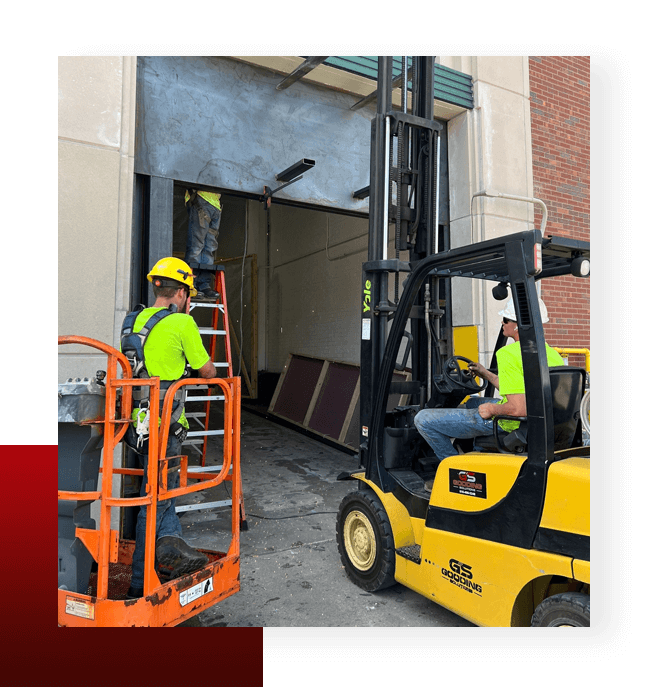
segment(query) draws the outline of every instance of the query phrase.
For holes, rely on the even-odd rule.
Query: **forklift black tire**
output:
[[[531,626],[536,627],[590,627],[590,595],[576,592],[567,592],[548,597],[539,604],[532,618]]]
[[[347,575],[356,585],[368,592],[375,592],[394,585],[395,559],[394,541],[388,516],[378,496],[371,490],[360,490],[348,494],[341,503],[337,518],[337,541],[340,555]]]

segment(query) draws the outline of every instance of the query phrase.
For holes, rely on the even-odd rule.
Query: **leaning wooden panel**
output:
[[[349,407],[352,401],[359,377],[359,367],[341,363],[330,363],[326,376],[315,404],[311,418],[307,424],[308,428],[338,441],[347,416]]]
[[[303,425],[319,380],[324,361],[319,359],[291,354],[285,366],[269,410],[273,414],[301,425]]]

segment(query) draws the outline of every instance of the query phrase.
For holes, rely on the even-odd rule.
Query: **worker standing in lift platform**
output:
[[[212,270],[201,269],[201,265],[214,265],[214,258],[217,248],[217,242],[222,210],[220,199],[220,194],[205,191],[187,190],[185,194],[185,202],[188,212],[188,229],[185,258],[185,262],[197,264],[195,286],[198,298],[217,298],[217,293],[212,286]]]
[[[158,261],[146,278],[152,283],[156,300],[153,307],[134,311],[126,316],[122,330],[121,349],[131,364],[135,377],[160,377],[160,409],[167,389],[176,381],[184,376],[187,363],[194,370],[196,376],[207,379],[216,377],[216,369],[202,342],[197,324],[189,314],[191,297],[196,295],[192,270],[186,263],[176,257],[168,257]],[[175,499],[158,501],[156,512],[156,559],[157,571],[170,579],[193,572],[207,564],[207,557],[187,544],[182,538],[181,524],[175,510]],[[144,583],[144,550],[146,530],[146,506],[142,506],[137,516],[135,547],[133,556],[131,585],[127,594],[128,598],[142,598]],[[140,494],[146,495],[148,447],[142,440],[142,416],[146,416],[146,435],[148,436],[148,399],[134,409],[134,423],[127,433],[126,443],[138,453],[145,470]],[[182,444],[189,426],[184,411],[184,395],[180,392],[181,397],[174,400],[165,456],[181,456]],[[169,460],[168,490],[178,487],[180,476],[177,468],[180,460]]]

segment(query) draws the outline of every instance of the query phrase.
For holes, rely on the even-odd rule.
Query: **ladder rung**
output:
[[[208,430],[206,431],[195,431],[187,433],[187,437],[195,437],[202,436],[200,437],[209,436],[224,436],[224,430]]]
[[[222,303],[215,302],[195,301],[190,304],[190,312],[195,308],[208,308],[214,311],[211,317],[211,326],[203,327],[198,327],[200,335],[213,336],[222,336],[227,338],[228,334],[228,318],[226,313],[225,292],[225,277],[223,272],[219,272],[215,282],[215,286],[223,296]],[[192,396],[190,395],[186,397],[186,403],[208,402],[217,400],[224,401],[225,395],[202,395]],[[228,362],[218,362],[212,361],[216,368],[224,368],[229,372],[226,374],[232,374],[232,361]],[[196,413],[186,414],[187,417],[191,417],[195,419],[199,417],[206,417],[207,410],[206,406],[206,413],[200,414]],[[201,385],[192,388],[198,390],[204,390],[213,388],[209,385]],[[190,432],[187,436],[197,436],[196,432]],[[219,321],[219,311],[221,311],[222,319]],[[185,442],[191,445],[195,443],[195,441]],[[219,323],[225,329],[218,329]],[[204,433],[203,436],[211,435],[213,433]],[[200,421],[198,425],[203,425]]]
[[[232,500],[225,500],[223,501],[217,501],[213,502],[178,506],[177,505],[175,509],[177,513],[181,512],[206,509],[213,508],[223,507],[232,505]]]
[[[198,445],[202,445],[204,443],[204,439],[186,439],[183,443],[183,445],[189,445],[194,447]]]
[[[224,309],[224,304],[221,304],[198,302],[195,301],[190,303],[190,311],[196,307],[217,308],[223,311]]]
[[[206,413],[194,412],[196,413],[185,413],[185,417],[188,418],[195,419],[200,418],[204,418],[206,415]]]
[[[208,401],[219,400],[223,400],[226,398],[223,396],[188,396],[186,398],[186,402]]]

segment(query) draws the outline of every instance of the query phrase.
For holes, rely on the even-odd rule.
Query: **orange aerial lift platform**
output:
[[[74,422],[66,424],[67,430],[87,432],[74,445],[83,448],[63,457],[61,451],[70,452],[70,446],[59,441],[59,563],[58,626],[104,627],[109,626],[175,626],[239,591],[241,506],[242,502],[240,463],[240,412],[241,390],[239,377],[204,379],[184,378],[174,383],[166,394],[158,424],[155,417],[160,397],[160,378],[134,379],[126,357],[107,344],[81,336],[61,336],[57,343],[89,346],[107,355],[106,375],[93,380],[68,380],[72,382],[85,381],[101,391],[92,403],[80,398],[76,406],[81,409]],[[215,487],[225,481],[232,482],[232,524],[230,541],[226,551],[199,550],[207,556],[208,564],[196,572],[167,581],[160,579],[155,570],[155,528],[157,504],[161,501]],[[223,462],[218,473],[188,471],[188,456],[180,456],[180,467],[168,468],[170,458],[165,455],[174,395],[182,386],[206,385],[219,387],[224,400]],[[144,476],[144,470],[115,467],[113,456],[131,421],[133,388],[149,386],[151,414],[148,454],[147,492],[145,496],[125,498],[114,495],[114,476]],[[134,541],[120,538],[118,530],[112,528],[114,509],[144,505],[147,510],[144,591],[142,599],[126,599],[130,580]],[[180,469],[180,483],[177,489],[167,489],[168,471]],[[99,527],[90,516],[90,504],[99,504]]]

